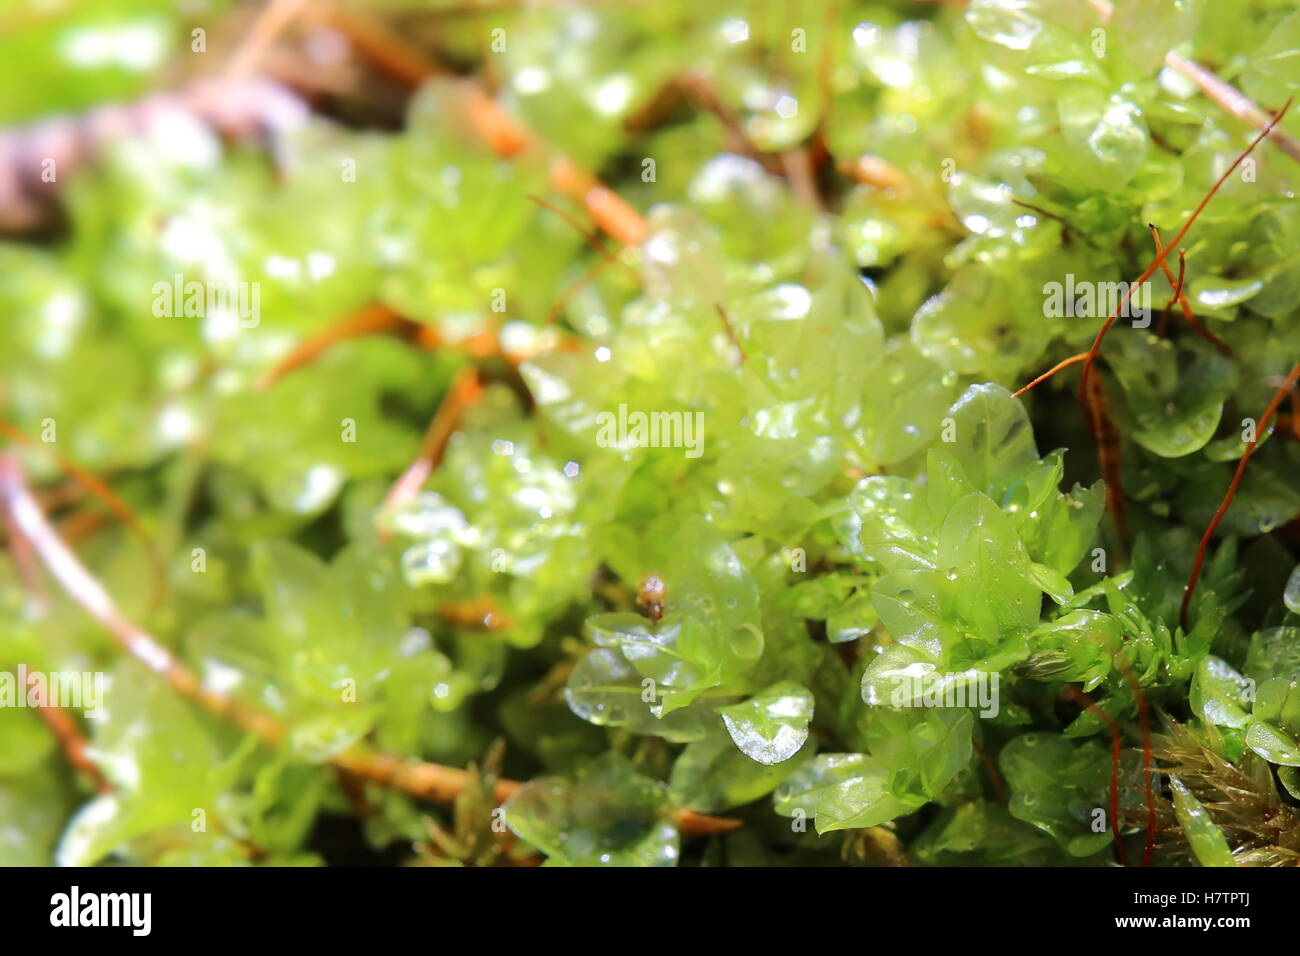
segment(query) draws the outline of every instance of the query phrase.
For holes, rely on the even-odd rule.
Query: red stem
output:
[[[1112,739],[1112,764],[1110,780],[1110,813],[1115,849],[1122,865],[1126,867],[1130,866],[1126,850],[1121,837],[1119,816],[1118,781],[1121,746],[1119,730],[1115,721],[1086,694],[1070,685],[1066,685],[1062,692],[1065,697],[1099,718],[1108,726]]]
[[[1257,446],[1261,434],[1266,431],[1283,398],[1293,389],[1300,378],[1300,362],[1292,369],[1283,385],[1277,390],[1256,427],[1254,438],[1248,444],[1239,462],[1222,502],[1212,518],[1199,543],[1188,583],[1185,588],[1179,615],[1180,625],[1185,633],[1188,629],[1188,610],[1200,576],[1210,540],[1233,500],[1240,484],[1246,467]]]

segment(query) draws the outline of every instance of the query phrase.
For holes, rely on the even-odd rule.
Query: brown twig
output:
[[[1290,108],[1293,101],[1289,99],[1269,125],[1263,129],[1212,186],[1177,233],[1170,244],[1159,248],[1153,261],[1134,283],[1130,284],[1119,302],[1098,331],[1084,361],[1079,391],[1079,400],[1087,424],[1097,445],[1103,473],[1107,472],[1109,463],[1118,477],[1118,466],[1107,462],[1107,448],[1118,450],[1117,435],[1112,442],[1109,435],[1113,428],[1100,412],[1104,401],[1099,388],[1094,388],[1091,373],[1105,336],[1134,294],[1155,272],[1164,262],[1170,250],[1179,245],[1197,219],[1227,179],[1253,150],[1268,136]],[[1112,480],[1107,476],[1107,492],[1108,506],[1123,505],[1122,488],[1112,486]],[[1127,521],[1122,509],[1113,512],[1122,539],[1127,539]]]
[[[546,325],[550,326],[555,324],[574,295],[598,277],[611,263],[605,259],[601,259],[593,264],[575,281],[560,293],[548,311]]]
[[[269,0],[258,16],[226,65],[225,72],[226,79],[242,79],[252,74],[269,49],[312,0]]]
[[[594,233],[586,228],[569,212],[546,198],[533,194],[528,194],[526,198],[561,218],[610,264],[622,266],[638,287],[642,284],[641,277]]]
[[[409,88],[414,88],[431,77],[444,72],[438,64],[399,35],[379,17],[356,9],[329,3],[323,7],[334,26],[345,33],[358,51],[391,77]],[[563,194],[580,202],[604,232],[626,245],[638,245],[646,238],[645,220],[628,203],[562,154],[553,154],[550,170],[551,185]],[[515,158],[531,150],[546,152],[549,148],[542,140],[513,117],[483,89],[473,82],[463,81],[456,87],[469,122],[488,147],[501,158]]]
[[[488,632],[507,630],[514,626],[514,620],[501,610],[489,595],[474,600],[441,604],[438,610],[439,617],[449,625],[461,629]]]
[[[1088,385],[1089,412],[1093,423],[1093,434],[1097,447],[1099,466],[1105,484],[1107,513],[1111,516],[1122,548],[1126,550],[1131,536],[1122,479],[1121,433],[1109,415],[1104,389],[1099,377],[1094,376]]]
[[[1001,803],[1007,804],[1009,798],[1001,777],[995,765],[977,739],[972,738],[972,744],[992,783]]]

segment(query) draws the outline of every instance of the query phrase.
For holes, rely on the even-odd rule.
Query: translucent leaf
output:
[[[1072,85],[1059,96],[1058,107],[1064,136],[1069,149],[1062,158],[1074,172],[1090,186],[1101,189],[1116,189],[1134,178],[1146,158],[1149,147],[1149,137],[1143,115],[1137,105],[1119,96],[1109,96],[1101,89],[1088,85]]]
[[[904,802],[919,805],[938,796],[972,759],[973,711],[963,707],[930,706],[928,697],[922,706],[899,710],[880,710],[872,712],[866,724],[866,738],[870,752],[888,771],[890,793]],[[975,704],[975,695],[971,694],[970,703]]]
[[[1031,577],[1037,586],[1059,605],[1067,604],[1072,598],[1074,593],[1073,588],[1069,581],[1064,575],[1050,567],[1034,562],[1031,566]]]
[[[813,696],[806,688],[792,681],[784,681],[767,688],[743,703],[721,708],[719,712],[728,732],[738,748],[747,756],[764,765],[778,764],[793,757],[806,742],[813,713]]]
[[[1279,727],[1262,720],[1255,720],[1248,728],[1244,744],[1271,763],[1300,768],[1300,744],[1295,737]]]
[[[940,532],[939,563],[952,590],[957,611],[983,638],[995,643],[1010,631],[1035,625],[1040,617],[1041,591],[1032,574],[1031,562],[1011,522],[989,498],[979,493],[972,493],[958,502],[949,513]]]
[[[679,835],[668,817],[667,786],[636,773],[627,761],[615,754],[607,754],[572,779],[549,777],[538,778],[520,787],[505,804],[506,822],[514,833],[558,863],[579,866],[603,865],[624,866],[676,866],[679,854]]]
[[[777,788],[774,796],[776,812],[783,816],[801,818],[815,815],[818,832],[878,825],[914,808],[891,797],[887,789],[888,772],[865,754],[827,754],[819,756],[796,772]]]
[[[763,635],[758,607],[759,599],[758,588],[751,574],[728,541],[716,528],[699,516],[685,520],[673,540],[665,580],[669,588],[668,609],[696,619],[709,630],[708,639],[721,641],[723,669],[742,666],[744,661],[756,659],[762,653]]]
[[[1077,5],[1055,0],[974,0],[965,16],[977,35],[1011,53],[1008,61],[1029,72],[1062,78],[1076,78],[1098,73],[1095,58],[1084,43],[1086,20]]]
[[[1300,565],[1296,565],[1288,580],[1283,597],[1283,601],[1287,608],[1294,613],[1300,614]]]
[[[229,781],[214,740],[196,718],[191,705],[138,665],[128,662],[114,671],[106,688],[103,718],[93,722],[90,755],[116,790],[98,797],[82,807],[64,832],[56,857],[61,865],[94,865],[131,839],[183,821],[188,825],[195,807],[216,813],[217,796]]]
[[[1246,93],[1258,102],[1280,103],[1300,92],[1300,12],[1295,12],[1282,20],[1249,59],[1243,82]]]
[[[1094,810],[1105,806],[1105,792],[1109,770],[1109,755],[1098,742],[1075,743],[1052,733],[1026,733],[1012,740],[1003,748],[998,761],[1011,795],[1009,807],[1011,814],[1051,834],[1066,851],[1075,856],[1088,856],[1104,848],[1111,840],[1109,828],[1093,832]]]
[[[1177,776],[1171,775],[1169,779],[1176,816],[1198,862],[1205,867],[1219,867],[1236,865],[1225,837],[1203,806]]]
[[[954,424],[955,440],[948,450],[963,469],[966,476],[976,489],[997,501],[1013,480],[1038,460],[1032,429],[1022,403],[1001,386],[992,384],[970,386],[952,407],[950,414]]]
[[[920,650],[905,644],[895,643],[889,645],[871,661],[863,672],[861,683],[861,699],[869,706],[895,706],[899,704],[910,705],[914,703],[913,695],[909,693],[901,700],[904,691],[908,691],[926,681],[937,671],[936,662]]]
[[[1012,865],[1035,866],[1059,864],[1062,859],[1053,839],[1014,817],[1000,804],[984,801],[967,803],[945,812],[937,823],[918,839],[912,848],[917,860],[932,865],[972,865],[983,866]]]
[[[849,511],[840,524],[841,538],[853,553],[870,562],[877,562],[887,570],[916,569],[931,569],[935,567],[933,524],[924,498],[913,483],[897,476],[873,475],[860,481],[848,497]]]
[[[662,716],[691,703],[704,691],[720,682],[717,635],[696,619],[674,614],[655,622],[635,614],[607,614],[594,616],[587,623],[588,631],[598,645],[617,648],[621,655],[645,679],[649,680],[654,713]]]
[[[687,742],[701,739],[716,718],[711,712],[696,705],[674,710],[659,717],[656,705],[644,699],[654,693],[647,693],[646,679],[615,649],[600,648],[591,652],[574,667],[565,688],[565,698],[571,711],[580,718],[598,726],[625,727],[636,733],[658,736],[673,742]]]
[[[869,594],[864,591],[850,597],[826,619],[827,639],[830,643],[846,643],[860,638],[870,633],[879,619]]]
[[[53,856],[54,849],[71,809],[69,796],[50,775],[33,775],[21,780],[0,780],[0,819],[5,822],[0,828],[0,866],[13,867],[48,866]]]
[[[922,570],[918,571],[899,571],[880,578],[872,588],[872,600],[881,622],[897,642],[913,647],[935,660],[942,660],[945,649],[956,641],[957,600],[946,577],[936,571]]]
[[[712,812],[730,809],[750,802],[769,793],[805,762],[803,756],[771,767],[757,762],[737,750],[732,740],[725,734],[715,733],[702,740],[688,745],[674,762],[669,783],[669,794],[673,804],[701,812]]]
[[[1204,658],[1197,667],[1190,689],[1190,702],[1192,709],[1208,723],[1224,727],[1239,728],[1245,727],[1251,720],[1247,712],[1245,696],[1248,685],[1244,678],[1222,659],[1211,655]]]
[[[1279,678],[1289,681],[1300,678],[1300,627],[1275,627],[1259,632],[1252,636],[1247,655],[1245,673],[1259,684],[1271,678]]]
[[[1287,766],[1278,768],[1278,778],[1288,793],[1295,798],[1300,799],[1300,768]]]

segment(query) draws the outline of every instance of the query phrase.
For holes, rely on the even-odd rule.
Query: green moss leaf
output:
[[[667,787],[636,773],[626,761],[612,753],[597,760],[574,778],[546,777],[529,782],[516,791],[505,804],[506,822],[514,833],[547,855],[551,862],[571,865],[648,866],[674,866],[679,856],[679,839],[676,829],[667,818]]]
[[[813,713],[813,696],[806,688],[792,681],[784,681],[767,688],[743,703],[719,709],[728,733],[742,753],[761,764],[774,765],[790,759],[801,749],[807,740]]]

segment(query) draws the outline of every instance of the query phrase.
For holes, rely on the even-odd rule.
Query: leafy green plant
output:
[[[142,0],[111,14],[80,7],[35,25],[0,73],[24,95],[5,107],[13,143],[43,143],[35,116],[144,93],[164,57],[210,80],[237,133],[215,126],[197,81],[178,81],[169,122],[115,137],[89,118],[60,120],[88,137],[47,190],[15,165],[12,227],[43,230],[0,242],[0,503],[7,544],[0,563],[0,764],[0,863],[314,865],[375,860],[441,865],[1295,865],[1300,781],[1300,622],[1296,266],[1300,241],[1297,13],[1273,0],[973,0],[968,4],[753,4],[521,5],[478,19],[447,9],[331,8],[330,30],[353,41],[341,67],[316,62],[320,41],[305,24],[256,18],[219,79],[187,37],[216,26]],[[103,705],[30,698],[17,673],[103,675]],[[240,73],[278,62],[317,109],[238,98]],[[114,46],[143,17],[158,58],[76,59]],[[257,290],[257,310],[215,305],[212,290]],[[1225,110],[1225,84],[1250,108]]]

